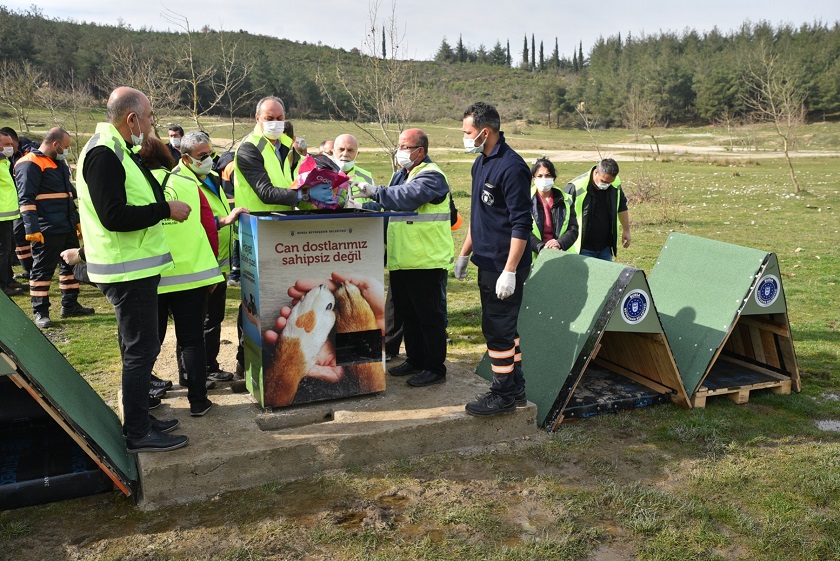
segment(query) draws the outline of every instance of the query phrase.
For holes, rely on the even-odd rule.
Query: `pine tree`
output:
[[[580,41],[580,43],[578,57],[579,70],[582,70],[584,67],[584,57],[582,47],[582,41]]]
[[[386,43],[385,32],[385,28],[383,25],[382,30],[382,55],[383,61],[386,57]]]
[[[535,45],[535,40],[534,35],[532,32],[531,45],[531,54],[530,67],[532,71],[536,69],[535,56],[536,58]]]
[[[578,63],[577,52],[573,53],[572,69],[575,73],[579,70]]]
[[[510,46],[509,39],[507,39],[506,44],[506,63],[508,67],[510,67],[512,63],[512,59],[510,50]]]
[[[552,66],[556,69],[560,69],[559,46],[558,40],[559,39],[555,38],[555,45],[554,50],[552,54]]]
[[[456,49],[455,55],[458,62],[467,62],[467,55],[466,50],[463,43],[461,34],[459,35],[459,39],[457,44]]]
[[[453,60],[454,54],[451,47],[446,40],[446,38],[444,37],[438,50],[435,56],[434,60],[438,62],[450,62]]]
[[[523,48],[523,52],[522,69],[528,69],[529,65],[529,53],[527,35],[525,35]]]
[[[539,68],[540,72],[545,70],[545,66],[544,51],[543,41],[541,39],[539,54]]]

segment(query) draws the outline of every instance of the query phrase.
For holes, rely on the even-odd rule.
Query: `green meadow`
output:
[[[282,559],[425,560],[639,559],[652,560],[840,560],[840,432],[820,430],[816,421],[840,421],[840,248],[840,123],[816,123],[803,128],[794,163],[803,192],[794,194],[787,166],[769,127],[741,128],[731,133],[710,127],[654,130],[662,153],[649,144],[650,137],[622,129],[586,131],[547,128],[514,121],[503,125],[508,140],[529,163],[541,155],[555,160],[560,183],[587,171],[602,156],[616,157],[630,206],[632,246],[619,250],[618,261],[650,272],[669,233],[680,232],[769,251],[778,255],[802,383],[801,394],[753,393],[748,404],[736,405],[724,397],[710,398],[705,409],[688,410],[662,406],[564,424],[556,434],[536,433],[532,439],[479,452],[408,459],[220,496],[210,501],[153,512],[142,512],[117,493],[0,513],[0,559],[278,560]],[[115,322],[109,305],[97,290],[84,286],[80,300],[97,308],[94,318],[70,318],[47,335],[111,406],[116,407],[119,365]],[[476,271],[471,264],[469,282],[449,281],[450,361],[474,365],[483,353]],[[430,155],[447,173],[458,209],[469,224],[471,156],[462,152],[460,120],[419,124],[430,137]],[[363,147],[357,161],[384,184],[391,175],[390,159],[362,129],[351,123],[294,120],[296,136],[305,137],[314,152],[321,140],[346,132],[355,134]],[[228,143],[231,125],[220,122],[206,125],[220,150]],[[231,289],[227,322],[233,320],[240,292]],[[92,114],[81,129],[89,135],[98,116]],[[28,295],[13,298],[28,313]],[[245,136],[251,125],[239,124],[235,137]],[[467,231],[455,231],[456,253]],[[160,126],[178,118],[158,116]]]

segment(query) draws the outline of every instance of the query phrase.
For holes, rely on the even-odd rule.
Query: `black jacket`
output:
[[[563,192],[556,188],[552,188],[553,203],[551,208],[552,232],[564,252],[573,246],[578,237],[578,228],[574,206],[570,196],[568,208],[569,218],[567,229],[560,233],[560,228],[565,221],[567,210]],[[531,211],[532,217],[540,233],[540,237],[534,236],[533,229],[530,238],[531,251],[538,254],[543,248],[545,244],[541,239],[545,223],[543,205],[539,193],[535,193],[531,200]]]

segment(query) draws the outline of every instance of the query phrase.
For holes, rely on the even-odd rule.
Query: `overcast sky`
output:
[[[598,2],[553,0],[490,0],[468,1],[442,0],[396,0],[395,14],[397,25],[404,33],[402,58],[431,59],[444,37],[454,46],[462,34],[464,43],[475,49],[482,43],[489,51],[498,39],[503,44],[510,39],[512,59],[517,62],[521,57],[523,37],[534,33],[537,47],[544,40],[546,59],[550,56],[557,37],[561,55],[571,57],[580,40],[586,55],[599,36],[655,34],[662,30],[680,32],[688,28],[704,32],[715,27],[725,33],[737,29],[745,21],[798,25],[820,21],[831,26],[840,20],[838,0],[704,0],[688,2],[673,0],[602,0]],[[117,2],[101,0],[28,0],[3,4],[15,10],[25,10],[35,2],[47,17],[116,25],[120,20],[136,29],[144,26],[158,30],[176,29],[161,16],[170,8],[188,17],[193,29],[207,25],[213,28],[254,33],[351,49],[362,48],[366,30],[371,24],[367,0],[327,0],[256,3],[239,0],[213,0],[181,2],[170,0],[124,0]],[[378,12],[377,49],[381,49],[379,36],[382,26],[392,14],[391,0],[381,0]],[[277,6],[272,10],[261,6]]]

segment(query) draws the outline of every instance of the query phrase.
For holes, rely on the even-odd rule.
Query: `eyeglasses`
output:
[[[401,150],[412,150],[422,147],[420,146],[398,146],[398,149]]]

